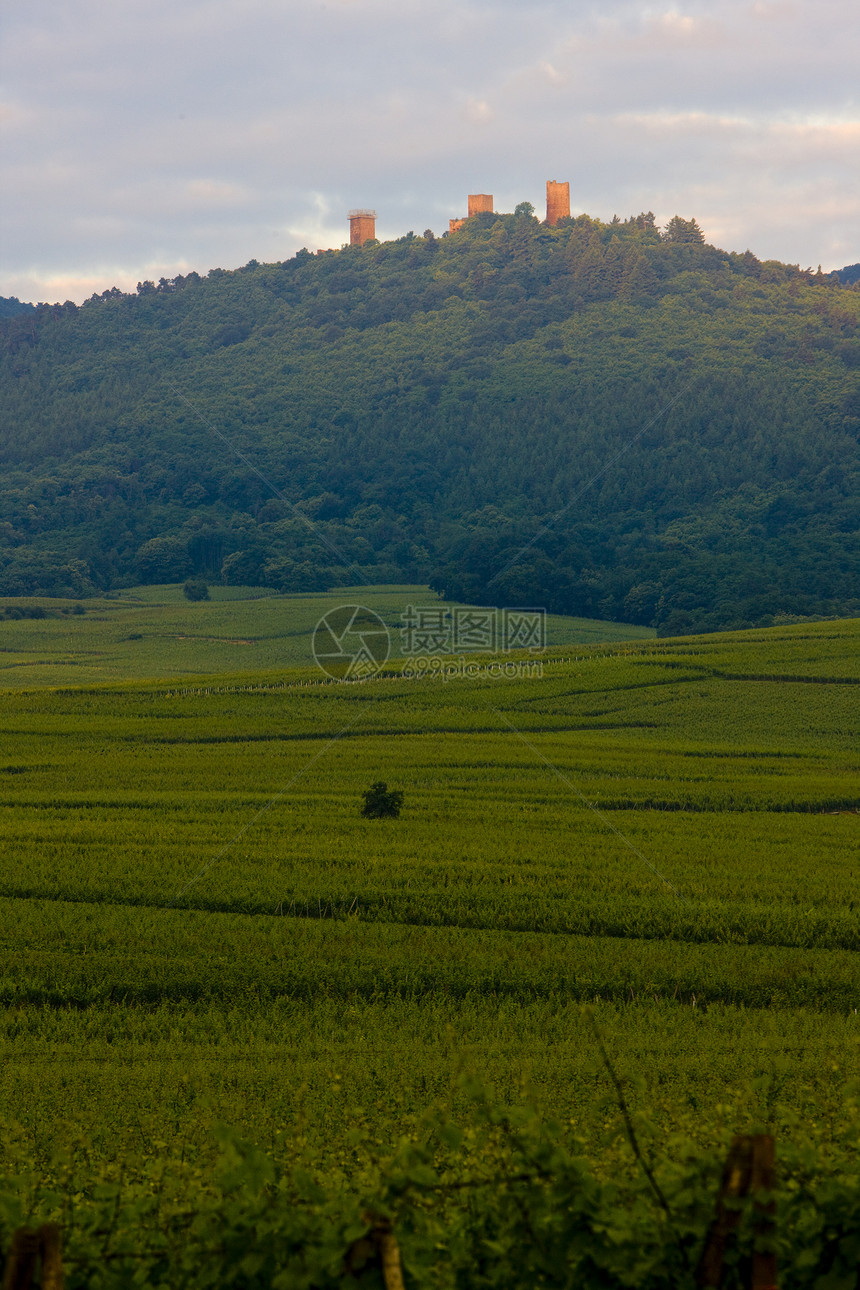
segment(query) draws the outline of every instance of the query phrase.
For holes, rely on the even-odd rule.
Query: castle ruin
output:
[[[355,209],[348,212],[350,227],[350,245],[357,246],[363,246],[365,242],[375,240],[376,236],[375,228],[376,210]]]
[[[555,226],[563,218],[570,218],[570,189],[569,182],[557,182],[553,180],[547,180],[546,189],[546,225]]]
[[[468,197],[468,219],[479,213],[493,213],[494,209],[493,194],[470,194]]]
[[[558,182],[554,180],[546,180],[546,224],[551,227],[556,225],[563,219],[570,217],[570,182]],[[350,230],[350,245],[362,246],[367,240],[375,240],[375,224],[376,212],[368,210],[354,210],[349,212]],[[468,215],[464,217],[454,217],[449,220],[449,234],[457,233],[475,215],[494,212],[494,199],[491,193],[468,194]]]

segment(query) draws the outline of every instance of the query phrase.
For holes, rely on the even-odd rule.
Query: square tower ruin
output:
[[[493,213],[494,207],[492,194],[470,194],[468,197],[468,218],[480,213]]]
[[[548,180],[546,186],[546,224],[554,227],[561,219],[570,217],[570,189],[569,182],[559,182]]]
[[[350,245],[357,246],[363,246],[367,241],[376,239],[375,224],[376,210],[356,209],[349,211],[348,215],[350,226]]]

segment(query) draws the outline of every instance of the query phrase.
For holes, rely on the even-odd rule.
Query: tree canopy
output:
[[[0,297],[0,318],[9,318],[21,315],[35,312],[36,307],[33,303],[21,302],[18,298],[14,297]]]

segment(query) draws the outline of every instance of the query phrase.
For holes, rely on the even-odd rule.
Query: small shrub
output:
[[[187,600],[195,602],[209,600],[210,596],[208,586],[203,579],[188,579],[184,585],[184,595]]]
[[[396,790],[389,790],[386,782],[378,781],[363,793],[364,803],[362,810],[362,816],[369,818],[399,818],[403,800],[403,792]]]

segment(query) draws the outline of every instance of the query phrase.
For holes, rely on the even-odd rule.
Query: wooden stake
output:
[[[38,1235],[41,1252],[42,1265],[41,1280],[41,1290],[63,1290],[62,1244],[60,1227],[55,1224],[45,1224],[39,1230]]]
[[[384,1285],[386,1290],[405,1290],[399,1247],[390,1225],[386,1228],[377,1228],[376,1238],[381,1260]]]
[[[390,1219],[384,1218],[368,1212],[363,1215],[363,1219],[370,1227],[370,1237],[380,1262],[385,1290],[405,1290],[399,1246],[393,1232]],[[364,1240],[355,1243],[347,1259],[347,1269],[352,1272],[353,1251],[364,1261]]]
[[[2,1290],[31,1290],[37,1259],[39,1243],[37,1233],[27,1228],[19,1228],[13,1235],[6,1263]]]
[[[40,1290],[63,1290],[63,1274],[61,1252],[61,1229],[55,1224],[45,1224],[37,1232],[23,1227],[14,1233],[6,1263],[3,1281],[3,1290],[32,1290],[37,1264],[41,1257],[41,1276],[39,1280]]]
[[[703,1252],[697,1270],[697,1283],[699,1287],[717,1290],[722,1285],[723,1266],[726,1247],[729,1237],[740,1221],[741,1209],[739,1204],[727,1206],[726,1201],[740,1201],[747,1194],[752,1174],[753,1139],[748,1136],[737,1136],[733,1140],[723,1172],[715,1217],[710,1227]]]
[[[754,1239],[756,1247],[772,1244],[775,1226],[775,1202],[772,1195],[775,1184],[775,1144],[771,1135],[735,1136],[724,1169],[715,1218],[710,1227],[697,1272],[697,1285],[704,1290],[718,1290],[722,1285],[725,1252],[728,1241],[741,1220],[741,1204],[726,1205],[730,1201],[739,1202],[752,1195],[754,1210]],[[773,1252],[754,1248],[751,1264],[751,1290],[778,1290],[776,1256]]]
[[[749,1189],[753,1196],[754,1204],[754,1244],[772,1245],[775,1228],[775,1203],[773,1196],[775,1181],[775,1146],[773,1137],[769,1135],[757,1135],[753,1138],[752,1171]],[[777,1290],[777,1265],[775,1252],[753,1248],[751,1290]],[[768,1194],[769,1199],[761,1199],[761,1192]]]

